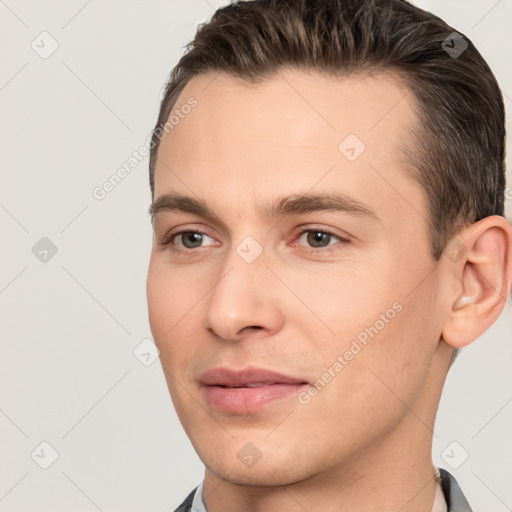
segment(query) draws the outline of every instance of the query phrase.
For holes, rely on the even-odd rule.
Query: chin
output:
[[[267,465],[263,466],[244,469],[239,467],[234,467],[224,464],[220,467],[214,466],[207,466],[209,470],[219,478],[236,485],[259,487],[272,487],[293,484],[303,479],[295,475],[290,473],[283,475],[282,467],[278,469],[278,474],[275,474],[275,467],[271,467]]]
[[[283,483],[268,475],[252,474],[248,474],[238,473],[234,471],[226,475],[220,473],[216,473],[218,477],[222,478],[224,480],[236,485],[254,487],[270,487],[274,486],[283,485]]]
[[[260,458],[256,460],[258,456],[252,443],[248,442],[243,450],[230,450],[225,447],[219,452],[208,450],[202,453],[198,452],[202,461],[207,469],[221,479],[237,485],[260,487],[269,487],[293,484],[313,476],[304,465],[299,462],[293,451],[288,456],[284,453],[277,454],[275,450],[270,450],[259,454]],[[252,461],[246,456],[254,450],[254,457]]]

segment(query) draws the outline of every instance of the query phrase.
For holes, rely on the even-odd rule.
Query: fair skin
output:
[[[162,208],[154,216],[154,239],[147,285],[150,324],[177,414],[192,444],[205,465],[204,497],[208,512],[308,511],[365,512],[369,510],[431,512],[436,484],[431,454],[434,419],[453,348],[468,345],[494,323],[505,305],[512,278],[512,229],[505,219],[494,215],[461,230],[458,240],[466,248],[461,258],[432,259],[427,234],[427,199],[421,187],[408,174],[398,146],[408,139],[408,128],[417,122],[411,93],[390,73],[338,78],[288,69],[256,86],[227,75],[207,74],[193,78],[182,92],[175,109],[193,96],[199,103],[161,142],[155,176],[154,201],[169,193],[183,195],[203,201],[215,216]],[[201,392],[200,375],[211,367],[263,367],[304,379],[311,387],[350,347],[357,335],[376,322],[395,302],[403,306],[309,403],[301,403],[295,395],[271,403],[255,412],[230,413],[213,408]],[[281,197],[305,194],[344,194],[375,214],[350,211],[317,211],[288,213],[270,219],[261,209]],[[337,148],[348,134],[356,134],[367,148],[355,161],[349,161]],[[241,257],[236,247],[250,235],[264,251],[251,264]],[[237,452],[248,443],[262,457],[250,467],[242,462]],[[186,236],[175,236],[167,247],[159,244],[168,235],[187,230],[204,233],[195,247]],[[332,233],[321,245],[301,230]]]

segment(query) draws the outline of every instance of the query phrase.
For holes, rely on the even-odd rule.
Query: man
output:
[[[431,512],[472,510],[452,475],[433,466],[431,452],[434,421],[446,374],[457,350],[471,343],[493,324],[503,310],[512,283],[512,228],[504,217],[504,113],[502,97],[492,72],[469,40],[431,14],[400,0],[256,0],[235,3],[220,10],[202,27],[170,76],[153,136],[150,170],[154,239],[147,284],[150,324],[173,402],[184,429],[205,466],[205,479],[177,509],[214,512],[257,511],[385,511]]]

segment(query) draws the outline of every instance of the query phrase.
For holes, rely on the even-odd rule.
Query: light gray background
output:
[[[142,340],[151,337],[147,316],[145,281],[152,236],[147,210],[150,200],[146,157],[102,202],[93,197],[92,190],[103,183],[144,143],[155,121],[162,85],[197,26],[224,2],[212,0],[90,1],[54,1],[0,0],[0,86],[1,150],[0,221],[1,245],[0,286],[0,508],[1,512],[116,511],[171,511],[203,477],[203,467],[176,418],[158,359],[147,368],[132,353]],[[512,305],[509,301],[501,318],[482,338],[463,351],[448,377],[435,430],[433,462],[453,471],[476,511],[512,511],[512,381],[511,362]],[[510,73],[512,0],[463,1],[421,0],[417,4],[438,14],[472,39],[493,68],[505,94],[506,108],[511,111],[512,77]],[[59,251],[44,264],[31,251],[40,238],[49,237]],[[46,30],[60,46],[45,60],[30,47],[33,40],[48,51],[51,41],[40,42],[39,34]],[[52,449],[39,443],[47,441],[60,455],[47,470],[39,465],[51,462]],[[466,452],[470,455],[457,469],[449,468],[462,462]],[[512,208],[510,199],[506,207],[509,219]]]

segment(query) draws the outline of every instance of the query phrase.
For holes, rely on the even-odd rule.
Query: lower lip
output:
[[[297,394],[303,388],[307,387],[309,384],[286,384],[282,383],[256,387],[245,387],[233,388],[218,386],[202,386],[201,389],[208,403],[214,408],[224,412],[244,414],[258,411],[273,402],[287,398]]]

